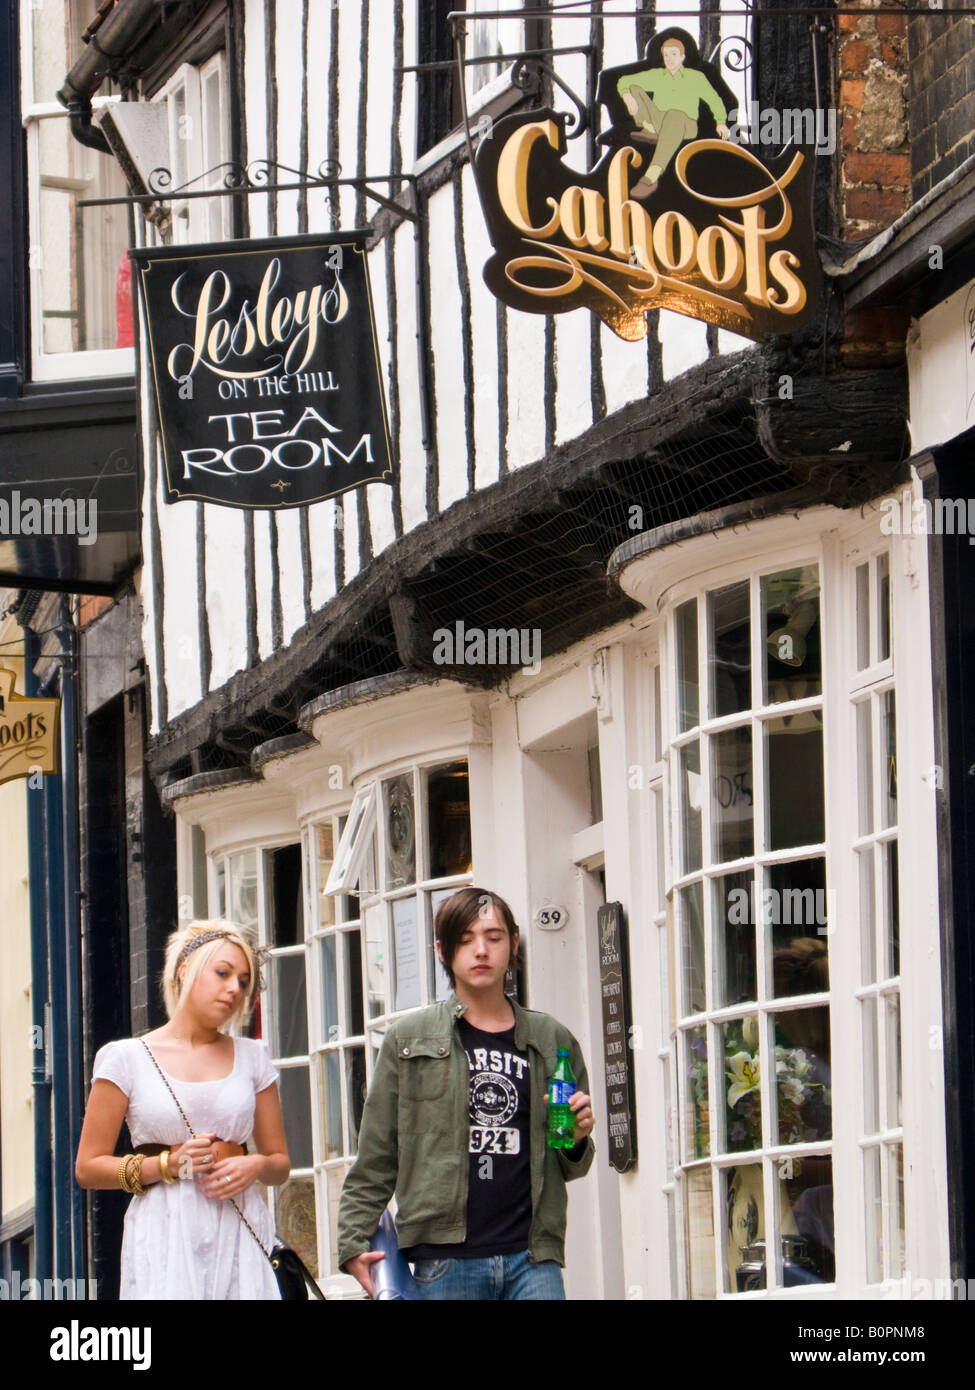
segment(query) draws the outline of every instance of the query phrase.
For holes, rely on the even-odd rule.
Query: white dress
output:
[[[196,1179],[167,1184],[159,1181],[148,1186],[145,1196],[133,1196],[126,1213],[121,1256],[120,1300],[229,1300],[278,1299],[280,1295],[271,1265],[228,1201],[206,1197]],[[278,1080],[262,1041],[234,1038],[234,1068],[227,1078],[192,1083],[166,1075],[196,1133],[215,1133],[220,1139],[244,1144],[252,1135],[256,1095]],[[190,1137],[177,1106],[142,1043],[134,1038],[107,1043],[96,1055],[92,1078],[111,1081],[128,1096],[127,1122],[134,1148],[147,1144],[178,1144]],[[275,1241],[272,1217],[255,1185],[234,1198],[268,1251]]]

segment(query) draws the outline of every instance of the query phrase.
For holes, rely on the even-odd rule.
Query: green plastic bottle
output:
[[[571,1069],[569,1049],[559,1048],[555,1068],[549,1081],[548,1094],[548,1116],[547,1145],[552,1148],[572,1149],[575,1145],[573,1113],[570,1108],[569,1102],[576,1089],[576,1083]]]

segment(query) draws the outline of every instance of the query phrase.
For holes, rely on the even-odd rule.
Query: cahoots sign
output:
[[[238,507],[281,508],[319,501],[367,483],[392,481],[389,433],[363,235],[339,235],[134,250],[143,294],[169,501],[191,498]]]
[[[728,122],[737,100],[713,66],[700,61],[694,40],[683,30],[668,28],[649,42],[645,60],[601,73],[596,104],[607,109],[612,125],[599,139],[608,152],[588,175],[566,166],[565,117],[550,110],[525,112],[496,121],[490,138],[481,141],[476,158],[478,185],[495,253],[483,270],[488,287],[505,304],[528,312],[553,313],[587,306],[625,340],[645,337],[647,311],[665,307],[755,339],[796,330],[812,314],[819,292],[811,212],[814,147],[792,148],[773,158],[737,142]]]
[[[38,773],[56,773],[58,763],[57,757],[60,701],[56,699],[23,697],[15,694],[16,673],[8,668],[0,668],[0,783]]]

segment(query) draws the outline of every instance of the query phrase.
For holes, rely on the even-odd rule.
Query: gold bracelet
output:
[[[117,1177],[119,1186],[124,1192],[131,1193],[133,1190],[129,1183],[126,1172],[130,1160],[135,1156],[131,1154],[127,1154],[121,1158]]]
[[[126,1156],[125,1165],[125,1176],[128,1184],[126,1190],[138,1196],[144,1196],[147,1190],[141,1181],[141,1169],[146,1155],[140,1152]]]
[[[163,1150],[158,1156],[160,1175],[163,1181],[168,1184],[175,1184],[179,1179],[172,1174],[169,1166],[170,1150]]]

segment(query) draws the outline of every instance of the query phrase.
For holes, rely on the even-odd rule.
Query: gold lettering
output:
[[[669,210],[657,219],[653,231],[653,246],[659,261],[669,270],[676,274],[683,274],[691,269],[696,258],[697,234],[691,222],[682,214]],[[675,250],[675,233],[679,235],[680,253]]]
[[[697,257],[702,276],[718,289],[730,289],[740,281],[744,266],[743,258],[737,243],[731,233],[723,227],[713,224],[704,229],[698,240]],[[719,273],[717,266],[717,250],[719,245],[722,251],[723,271]]]
[[[560,220],[557,201],[551,197],[546,197],[546,205],[554,209],[553,216],[541,228],[532,225],[528,203],[528,169],[533,147],[539,139],[545,139],[552,148],[557,150],[559,145],[559,129],[555,122],[548,120],[540,122],[533,122],[519,128],[507,141],[498,160],[497,171],[497,184],[499,203],[510,221],[521,233],[545,239],[552,236],[558,229]]]
[[[800,269],[800,261],[792,252],[783,249],[773,253],[769,261],[769,271],[787,293],[783,301],[779,302],[778,290],[770,289],[768,293],[769,303],[780,312],[791,315],[800,312],[806,303],[807,295],[806,288],[798,277],[792,274],[792,269]]]
[[[655,267],[651,247],[652,223],[641,203],[629,199],[628,170],[629,165],[638,166],[642,163],[641,155],[632,147],[626,146],[613,156],[608,173],[608,195],[611,253],[618,258],[631,263],[637,261],[643,269],[653,271]]]
[[[576,247],[588,246],[597,251],[605,250],[609,244],[604,228],[604,200],[597,190],[571,186],[563,193],[559,208],[562,228],[569,241]]]

